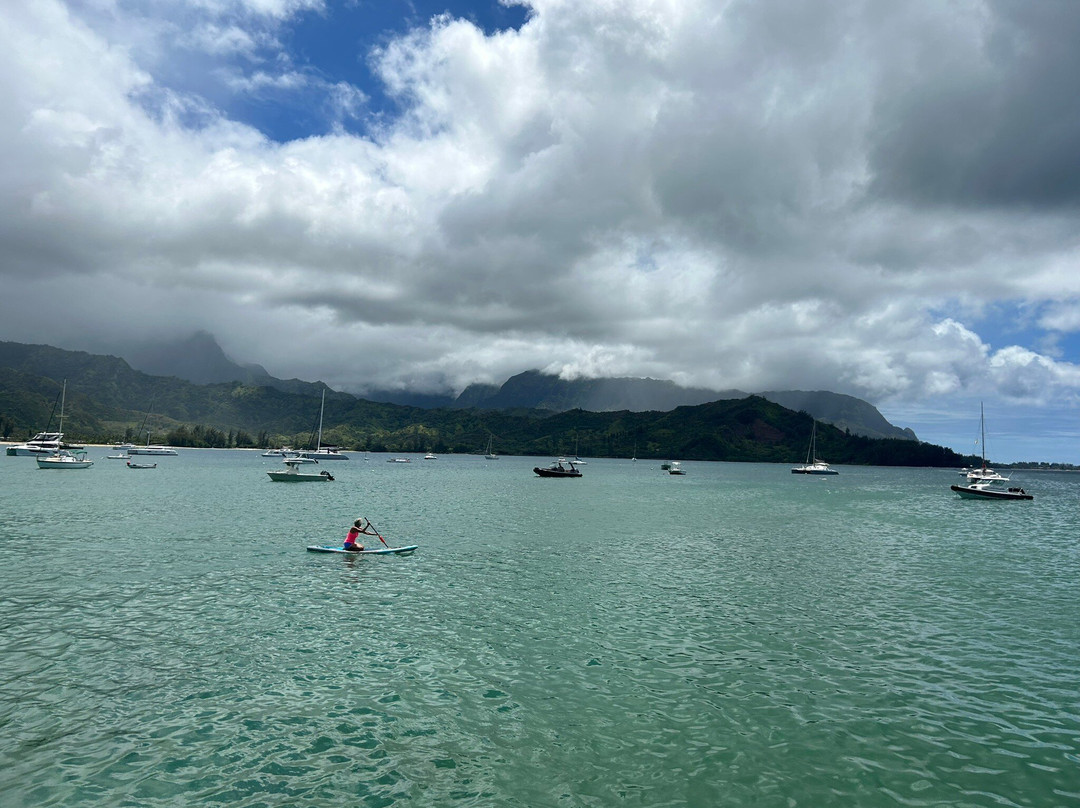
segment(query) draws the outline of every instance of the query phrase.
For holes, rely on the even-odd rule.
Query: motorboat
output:
[[[672,461],[669,465],[668,472],[670,475],[674,475],[681,476],[686,474],[685,470],[683,470],[679,461]]]
[[[9,456],[30,456],[47,455],[64,448],[74,449],[83,447],[71,447],[63,445],[62,441],[63,437],[63,432],[39,432],[23,443],[8,446],[5,453]]]
[[[1008,481],[1008,478],[1002,475],[996,471],[983,465],[983,467],[969,470],[965,475],[968,480],[977,481],[983,480],[988,481]]]
[[[963,499],[1023,500],[1033,500],[1033,495],[1027,493],[1023,488],[1013,486],[1005,488],[1001,486],[1001,480],[987,480],[972,481],[969,485],[953,485],[949,487]]]
[[[394,463],[409,463],[411,462],[409,458],[398,457],[394,458],[387,459],[387,462]]]
[[[323,470],[316,473],[301,471],[301,467],[306,463],[304,458],[286,458],[283,462],[286,467],[284,470],[266,472],[272,481],[281,482],[322,482],[335,480],[328,471]]]
[[[134,469],[155,469],[158,465],[155,463],[134,463],[129,460],[126,464],[127,468]]]
[[[424,459],[427,460],[434,460],[439,459],[434,454],[430,453],[429,453],[425,455]]]
[[[536,467],[533,470],[536,475],[542,477],[579,477],[583,476],[580,470],[577,469],[573,461],[567,461],[557,460],[546,468]]]
[[[830,468],[828,463],[822,460],[816,456],[816,419],[813,424],[806,460],[804,464],[791,469],[791,474],[812,475],[839,475],[838,471]]]
[[[262,455],[264,457],[286,457],[294,454],[294,451],[290,447],[283,446],[278,449],[271,448],[266,450]]]

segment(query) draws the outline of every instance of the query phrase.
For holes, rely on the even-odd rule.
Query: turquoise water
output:
[[[333,465],[333,484],[275,484],[264,473],[280,464],[251,452],[189,450],[149,471],[131,471],[96,449],[87,471],[38,471],[30,458],[0,457],[3,518],[0,528],[0,806],[20,806],[1066,806],[1080,803],[1080,476],[1046,472],[1012,477],[1036,496],[1034,503],[963,502],[949,491],[955,471],[844,467],[837,478],[802,478],[777,465],[684,463],[687,477],[669,477],[652,461],[591,460],[578,480],[538,479],[530,468],[549,459],[454,457],[398,465],[377,454]],[[306,544],[337,542],[357,515],[368,516],[392,544],[420,544],[412,557],[343,557],[305,553]]]

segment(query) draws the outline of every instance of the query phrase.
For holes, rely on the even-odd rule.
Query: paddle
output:
[[[389,548],[389,546],[370,521],[370,519],[367,519],[367,528],[371,528],[375,534],[386,547]],[[367,533],[366,527],[362,532]]]

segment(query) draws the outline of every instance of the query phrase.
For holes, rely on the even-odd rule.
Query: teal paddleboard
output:
[[[387,548],[356,550],[347,550],[340,546],[311,545],[306,548],[310,552],[336,553],[350,555],[356,555],[375,554],[384,555],[389,554],[402,555],[409,554],[416,550],[419,545],[413,545],[395,548]]]

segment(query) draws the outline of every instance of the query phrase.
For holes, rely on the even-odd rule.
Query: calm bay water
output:
[[[388,464],[382,454],[326,465],[338,479],[330,484],[274,484],[264,472],[281,464],[252,452],[190,451],[135,472],[97,450],[87,471],[38,471],[31,458],[0,457],[0,682],[0,806],[877,806],[1080,806],[1080,475],[1046,473],[1013,474],[1035,502],[963,502],[949,491],[955,471],[844,467],[839,478],[801,478],[779,465],[684,463],[687,477],[670,477],[653,461],[590,460],[580,480],[536,479],[530,469],[547,459],[456,457]],[[368,516],[392,544],[420,544],[412,557],[350,558],[306,553],[306,544],[338,542],[356,515]]]

